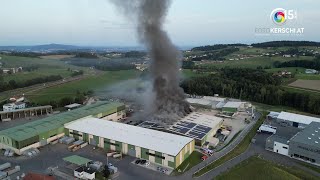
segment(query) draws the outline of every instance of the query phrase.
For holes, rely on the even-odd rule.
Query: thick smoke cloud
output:
[[[121,12],[125,14],[128,19],[136,24],[137,28],[137,34],[140,42],[144,44],[148,50],[151,58],[149,69],[153,84],[153,94],[149,99],[149,106],[145,109],[148,119],[165,124],[171,124],[175,121],[184,116],[190,112],[189,104],[185,101],[184,91],[179,86],[179,58],[181,57],[180,53],[172,43],[167,34],[162,27],[171,1],[167,0],[111,0]]]

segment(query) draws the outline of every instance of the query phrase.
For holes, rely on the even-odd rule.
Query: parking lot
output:
[[[78,155],[90,159],[94,161],[99,161],[105,164],[107,163],[111,163],[118,168],[119,172],[117,179],[165,179],[170,177],[159,171],[156,171],[152,169],[143,167],[132,163],[136,158],[128,156],[125,156],[121,159],[107,158],[106,153],[104,150],[96,148],[94,150],[93,146],[89,145],[75,152],[71,152],[67,150],[67,145],[57,143],[59,144],[52,145],[48,145],[39,149],[40,153],[39,155],[31,158],[28,158],[24,156],[8,157],[4,157],[2,153],[0,156],[0,165],[6,162],[10,162],[14,165],[21,165],[21,171],[10,178],[16,179],[16,176],[29,172],[42,173],[48,173],[47,168],[52,167],[58,167],[59,171],[66,173],[72,177],[71,171],[66,167],[67,163],[63,161],[63,158],[72,155]],[[149,166],[153,168],[153,165]]]
[[[141,166],[140,167],[155,171],[163,173],[167,175],[170,175],[172,173],[173,169],[167,167],[161,166],[157,164],[144,160],[139,159],[135,159],[135,160],[131,162],[133,164],[137,166]]]

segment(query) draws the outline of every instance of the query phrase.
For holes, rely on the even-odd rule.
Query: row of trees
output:
[[[286,47],[290,47],[307,46],[320,46],[320,44],[319,42],[305,41],[271,41],[269,42],[268,42],[252,44],[253,47],[283,47],[288,46]]]
[[[38,84],[55,81],[60,80],[63,78],[59,75],[49,75],[51,76],[39,77],[27,80],[23,82],[16,82],[15,80],[11,80],[8,82],[3,81],[3,79],[1,75],[0,82],[0,92],[1,92],[14,89],[26,87],[33,85]]]
[[[230,47],[239,46],[247,46],[246,44],[242,44],[238,43],[240,44],[219,44],[213,45],[201,46],[192,48],[191,51],[212,51],[226,48]]]
[[[313,69],[320,70],[320,59],[319,57],[313,60],[295,60],[284,62],[275,61],[274,63],[274,67],[278,68],[287,67],[300,67]]]
[[[86,99],[86,96],[92,95],[93,93],[93,91],[89,90],[90,91],[82,92],[78,91],[76,92],[76,96],[74,97],[68,96],[70,97],[65,97],[57,101],[58,100],[52,100],[48,102],[43,104],[48,104],[52,106],[53,106],[53,108],[63,107],[70,104],[75,103],[83,104]]]
[[[274,77],[270,74],[260,70],[248,69],[223,69],[219,74],[197,77],[185,80],[181,85],[185,92],[189,94],[203,95],[212,96],[217,93],[223,96],[242,99],[271,105],[282,105],[292,107],[304,111],[316,114],[320,114],[320,96],[311,95],[306,93],[298,92],[293,92],[281,87],[278,77]]]

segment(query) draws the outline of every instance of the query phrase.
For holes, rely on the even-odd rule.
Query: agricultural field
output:
[[[44,56],[40,56],[40,58],[45,59],[49,59],[58,60],[66,58],[71,58],[75,56],[73,55],[48,55]]]
[[[228,171],[228,172],[221,174],[214,179],[221,180],[227,180],[248,179],[271,180],[286,180],[313,179],[318,179],[318,177],[314,176],[309,173],[302,170],[296,167],[289,167],[278,165],[269,161],[261,159],[261,158],[254,156],[242,162]]]
[[[72,73],[71,71],[68,71],[68,68],[72,70],[83,70],[85,73],[89,71],[89,68],[79,67],[67,64],[62,61],[55,59],[49,59],[33,58],[25,57],[7,56],[1,55],[1,57],[2,57],[0,61],[2,64],[2,68],[15,68],[20,67],[25,68],[23,67],[37,66],[38,68],[32,71],[24,71],[13,74],[9,74],[3,75],[3,80],[6,81],[14,80],[17,82],[19,82],[32,79],[34,78],[47,76],[54,75],[60,75],[63,77],[70,77]]]
[[[51,100],[57,101],[65,97],[75,97],[78,92],[84,92],[89,90],[98,91],[103,91],[103,89],[108,87],[109,85],[117,83],[126,80],[135,78],[139,76],[141,72],[134,70],[129,70],[125,71],[109,71],[103,72],[98,75],[94,76],[90,76],[84,79],[79,81],[75,81],[57,86],[41,90],[36,92],[24,94],[31,101],[35,103],[43,104],[47,103]]]
[[[289,86],[293,87],[302,88],[314,90],[320,91],[320,80],[299,80],[301,79],[297,80],[289,84]]]

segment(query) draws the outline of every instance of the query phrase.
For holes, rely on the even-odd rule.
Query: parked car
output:
[[[135,164],[140,164],[141,160],[139,159],[138,158],[135,162]]]
[[[144,160],[141,160],[140,163],[142,165],[143,165],[148,161]]]
[[[201,160],[204,161],[209,157],[205,155],[201,157]]]

